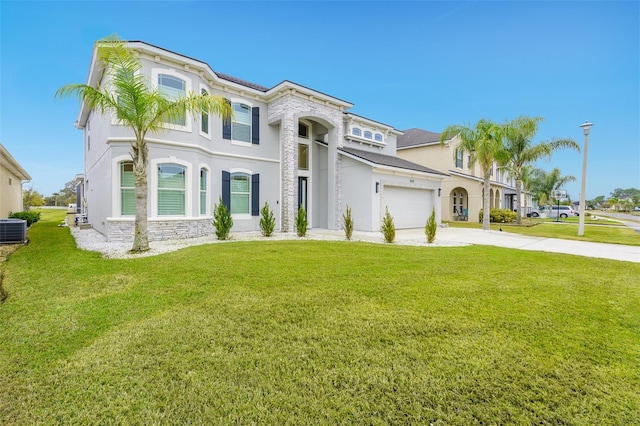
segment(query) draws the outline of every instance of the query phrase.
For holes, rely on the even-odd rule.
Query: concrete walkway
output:
[[[525,250],[541,251],[570,254],[582,256],[626,261],[640,263],[640,246],[634,246],[588,242],[572,240],[528,236],[512,233],[496,231],[486,231],[479,229],[472,229],[447,227],[448,228],[438,228],[437,235],[438,240],[472,244],[497,246]],[[413,229],[409,230],[399,230],[396,234],[397,242],[407,239],[424,238],[424,229]]]

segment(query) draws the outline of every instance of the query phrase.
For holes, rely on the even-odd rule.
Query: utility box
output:
[[[27,221],[20,219],[0,219],[0,244],[14,244],[25,243],[27,240]]]

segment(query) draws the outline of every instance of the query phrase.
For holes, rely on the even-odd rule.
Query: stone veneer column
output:
[[[295,230],[296,207],[296,180],[295,153],[297,129],[295,125],[294,114],[290,111],[286,111],[282,116],[280,128],[281,157],[282,161],[281,166],[282,197],[281,215],[281,232],[291,232]]]

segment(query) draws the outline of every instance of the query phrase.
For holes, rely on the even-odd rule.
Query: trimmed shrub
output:
[[[10,218],[26,220],[27,224],[27,226],[31,226],[34,223],[38,222],[40,218],[40,212],[30,211],[24,211],[20,212],[10,213],[8,217]]]
[[[215,233],[219,241],[220,240],[228,240],[230,231],[233,225],[233,220],[230,213],[220,197],[218,205],[214,205],[214,219],[212,223],[216,230]]]
[[[425,226],[425,233],[427,240],[428,243],[433,243],[435,240],[436,236],[437,226],[435,214],[435,209],[432,209],[432,212]]]
[[[308,223],[305,209],[300,205],[296,219],[297,237],[302,237],[306,236]]]
[[[490,209],[490,222],[495,223],[511,223],[516,222],[517,218],[517,213],[509,209]],[[484,211],[482,208],[479,213],[479,221],[482,222],[483,218]]]
[[[275,219],[273,213],[270,208],[268,202],[265,202],[265,204],[261,210],[260,228],[263,236],[268,237],[272,236],[273,232],[275,228]]]
[[[343,214],[343,226],[347,240],[351,240],[354,225],[351,213],[351,209],[347,204],[346,210],[346,214]]]
[[[381,227],[381,231],[383,234],[384,238],[387,243],[393,243],[395,239],[395,235],[396,231],[392,216],[390,214],[387,207],[385,207],[385,215],[383,219]]]

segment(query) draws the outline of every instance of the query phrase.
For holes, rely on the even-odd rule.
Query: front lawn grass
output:
[[[46,215],[29,232],[31,243],[14,253],[5,266],[5,287],[9,297],[0,307],[0,424],[513,424],[640,424],[640,286],[640,264],[481,246],[455,247],[420,247],[344,242],[292,241],[239,242],[192,247],[164,255],[128,260],[103,259],[96,253],[77,250],[69,231]]]

